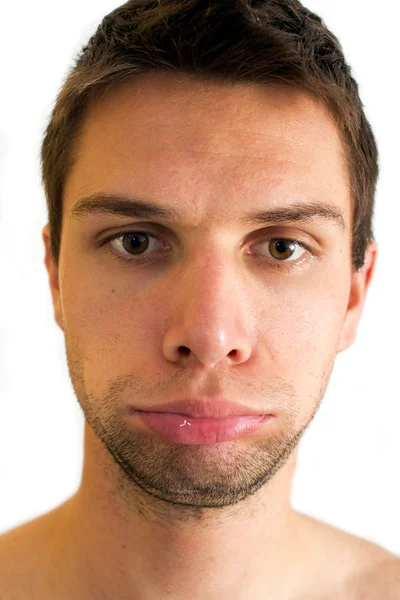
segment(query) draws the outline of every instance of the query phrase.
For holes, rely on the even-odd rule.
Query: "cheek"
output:
[[[338,297],[329,295],[321,290],[316,290],[314,294],[299,296],[294,302],[293,297],[288,298],[284,309],[285,304],[282,298],[281,310],[265,311],[262,319],[261,334],[273,370],[293,385],[299,397],[310,394],[318,395],[322,380],[327,371],[331,372],[340,336],[343,319],[344,306]]]
[[[81,362],[85,375],[85,380],[90,381],[91,393],[102,392],[111,379],[119,375],[139,372],[144,376],[153,363],[153,357],[160,356],[156,351],[161,339],[161,324],[157,324],[155,319],[159,313],[159,306],[150,306],[145,294],[139,294],[135,297],[131,292],[129,297],[122,297],[118,290],[109,285],[104,285],[97,279],[77,273],[69,272],[68,281],[64,281],[62,295],[65,331],[65,335],[69,342],[69,351]]]

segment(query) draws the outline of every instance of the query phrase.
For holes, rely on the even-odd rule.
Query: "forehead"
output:
[[[96,96],[89,104],[79,144],[77,157],[66,183],[64,194],[65,209],[70,210],[81,196],[99,192],[127,194],[131,193],[179,208],[195,225],[206,215],[227,219],[226,201],[232,216],[239,214],[244,204],[256,207],[267,201],[270,207],[281,205],[283,197],[292,200],[331,200],[342,208],[345,215],[350,213],[349,187],[340,138],[336,125],[324,105],[297,90],[283,86],[237,85],[201,81],[184,76],[157,73],[121,83]]]

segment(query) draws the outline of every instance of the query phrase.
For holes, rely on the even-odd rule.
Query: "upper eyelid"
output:
[[[155,223],[132,223],[129,227],[115,231],[115,233],[111,233],[103,238],[103,242],[108,239],[109,240],[125,233],[146,233],[158,239],[171,235],[175,238],[178,236],[173,232],[169,232],[169,229],[162,225]],[[260,228],[246,235],[246,239],[252,237],[260,236],[261,241],[269,239],[280,238],[290,239],[299,243],[302,241],[297,238],[302,235],[300,234],[311,236],[307,232],[291,233],[286,230],[291,227],[290,223],[285,225],[277,225],[273,226],[274,230],[279,230],[267,234],[267,230],[271,229],[271,226]],[[319,248],[322,245],[315,239],[315,243]],[[304,244],[310,246],[311,242],[304,241]],[[98,239],[101,235],[101,233],[96,235],[94,239]],[[261,237],[265,234],[264,238]],[[101,241],[98,243],[101,245]]]
[[[134,228],[120,230],[113,233],[108,236],[105,236],[101,243],[111,241],[116,238],[121,237],[125,234],[134,233],[139,233],[147,235],[156,239],[161,240],[165,239],[165,235],[159,232],[155,232],[145,227],[137,227],[139,228],[132,227]],[[264,241],[275,239],[284,239],[297,242],[298,244],[311,245],[306,242],[301,242],[294,233],[291,237],[291,235],[287,233],[276,233],[263,236],[260,229],[260,242],[255,242],[255,244],[260,243]]]

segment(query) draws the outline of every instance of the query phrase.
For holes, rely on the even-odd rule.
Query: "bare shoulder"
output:
[[[400,557],[379,545],[366,539],[357,536],[336,528],[329,524],[299,513],[303,523],[314,543],[316,557],[313,566],[320,575],[321,589],[327,589],[326,593],[320,595],[317,599],[332,600],[400,600]]]
[[[64,504],[53,510],[0,535],[0,600],[36,600],[36,598],[44,598],[43,591],[52,568],[51,543],[54,532],[53,523],[56,516],[63,508]]]
[[[354,590],[354,594],[355,600],[400,600],[400,557],[378,547],[375,558],[371,563],[360,569],[352,581],[349,581],[349,588]]]
[[[46,556],[44,551],[43,542],[40,536],[37,520],[21,525],[5,533],[0,536],[0,600],[31,600],[33,596],[35,584],[35,580],[42,576],[45,571]]]

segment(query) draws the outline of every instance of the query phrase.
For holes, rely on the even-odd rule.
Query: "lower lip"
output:
[[[180,414],[174,413],[167,413],[140,411],[135,410],[131,413],[136,415],[146,426],[150,430],[166,440],[172,442],[182,444],[216,444],[229,441],[246,436],[261,428],[265,422],[272,419],[273,415],[248,415],[234,416],[223,418],[195,418]]]

